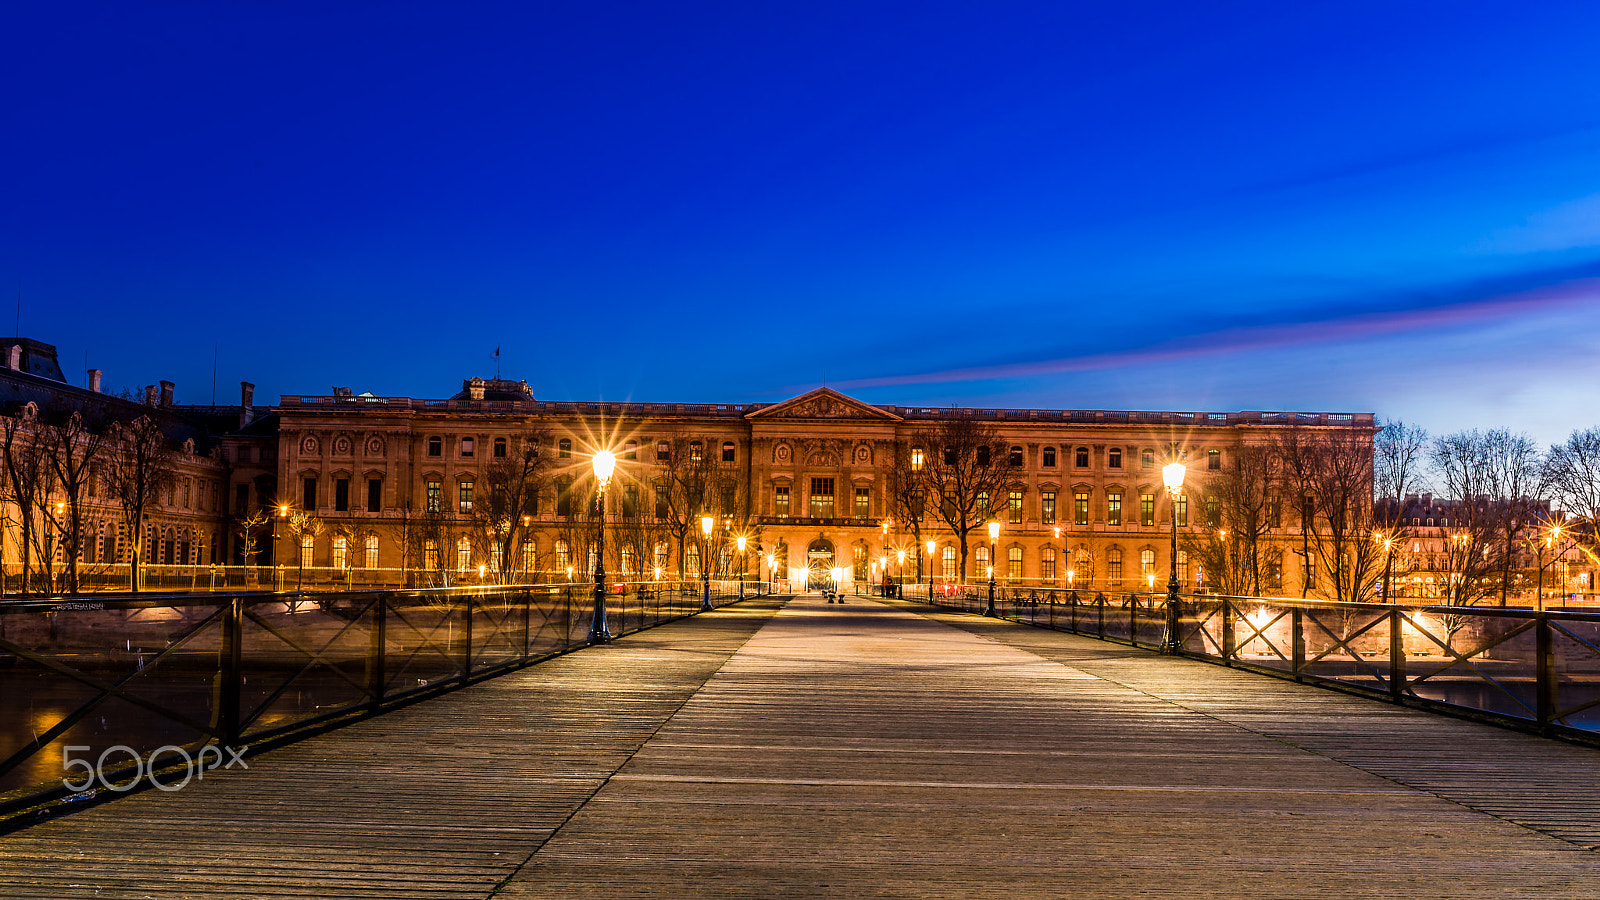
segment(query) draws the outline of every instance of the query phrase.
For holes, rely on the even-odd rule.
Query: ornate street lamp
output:
[[[1166,605],[1165,630],[1160,652],[1175,655],[1181,651],[1179,608],[1179,583],[1177,565],[1177,514],[1176,502],[1181,495],[1186,469],[1182,461],[1175,461],[1163,467],[1163,480],[1171,502],[1170,516],[1171,522],[1170,575]]]
[[[713,610],[709,596],[709,568],[708,564],[709,542],[714,525],[714,518],[705,514],[701,519],[701,529],[703,537],[703,541],[700,565],[703,581],[703,595],[701,611],[706,612]]]
[[[933,573],[932,560],[936,547],[936,543],[932,538],[926,541],[925,548],[926,552],[921,563],[926,567],[929,587],[928,602],[931,606],[933,602]]]
[[[988,603],[984,615],[992,617],[997,615],[995,605],[996,584],[995,580],[996,544],[1000,530],[1000,523],[995,520],[988,523],[988,531],[990,540],[989,569],[989,584]]]
[[[897,588],[897,599],[903,599],[904,568],[904,564],[906,556],[906,551],[902,548],[897,551],[898,563],[899,582]]]
[[[775,593],[775,555],[770,553],[765,556],[769,574],[769,582],[768,593]]]
[[[598,524],[597,550],[594,574],[594,602],[589,639],[590,644],[608,643],[611,639],[606,622],[606,585],[604,565],[605,541],[605,520],[604,495],[615,468],[615,455],[608,450],[599,450],[592,456],[592,466],[597,482],[595,497],[595,512]]]
[[[746,538],[744,535],[739,535],[736,541],[739,557],[740,572],[739,577],[739,595],[740,599],[744,599],[744,592],[745,570],[746,562],[745,558]]]

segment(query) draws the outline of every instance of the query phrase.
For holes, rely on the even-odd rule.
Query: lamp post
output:
[[[897,599],[903,600],[904,566],[906,555],[906,551],[902,548],[897,551],[899,583],[897,587]]]
[[[280,534],[282,529],[287,527],[288,504],[281,504],[278,508],[278,515],[281,520],[285,520],[279,527],[274,529],[274,571],[275,579],[274,590],[282,590],[282,564],[279,552]]]
[[[1543,542],[1539,549],[1538,581],[1537,592],[1537,607],[1539,611],[1543,612],[1543,556],[1545,551],[1553,549],[1560,539],[1561,529],[1561,524],[1553,524],[1549,529]]]
[[[744,599],[744,591],[745,571],[746,561],[745,557],[746,539],[745,535],[738,535],[736,542],[740,560],[739,589],[739,595],[740,599]]]
[[[1159,652],[1176,655],[1180,651],[1179,584],[1177,566],[1177,528],[1176,501],[1180,497],[1186,470],[1182,461],[1174,461],[1163,468],[1163,481],[1172,503],[1169,515],[1171,522],[1170,569],[1165,615],[1165,632]]]
[[[984,615],[992,617],[997,615],[995,605],[996,584],[995,579],[995,560],[996,544],[1000,530],[1000,523],[996,520],[988,523],[988,531],[990,540],[989,569],[989,580],[988,603]]]
[[[926,541],[924,554],[921,563],[927,570],[928,585],[929,587],[928,600],[929,604],[933,604],[933,575],[932,560],[936,547],[936,543],[932,538]]]
[[[1386,555],[1386,559],[1383,580],[1383,597],[1386,602],[1394,603],[1392,580],[1392,573],[1393,547],[1394,539],[1392,534],[1384,533],[1381,539]]]
[[[766,555],[766,560],[769,576],[768,594],[775,593],[775,555],[770,553]]]
[[[704,514],[701,518],[701,529],[703,537],[703,542],[700,565],[703,582],[703,595],[701,611],[705,612],[713,610],[709,596],[709,569],[708,565],[709,541],[714,525],[713,517]]]
[[[606,622],[606,589],[604,563],[605,541],[605,522],[604,495],[615,466],[615,456],[608,450],[599,450],[592,456],[592,466],[597,482],[595,497],[595,511],[598,524],[597,551],[594,575],[594,602],[589,639],[590,644],[608,643],[611,639]]]

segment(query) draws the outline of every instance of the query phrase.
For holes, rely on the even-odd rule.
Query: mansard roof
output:
[[[862,420],[887,423],[903,421],[903,417],[863,402],[826,387],[821,387],[786,401],[764,406],[746,414],[745,418],[767,420],[777,419],[796,420]]]

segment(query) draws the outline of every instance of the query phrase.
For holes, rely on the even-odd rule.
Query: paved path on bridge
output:
[[[922,607],[857,600],[840,607],[806,595],[786,605],[761,600],[627,637],[257,758],[250,769],[169,794],[147,792],[0,839],[0,897],[542,897],[720,896],[1063,897],[1600,897],[1600,799],[1594,786],[1600,752],[1125,647]]]

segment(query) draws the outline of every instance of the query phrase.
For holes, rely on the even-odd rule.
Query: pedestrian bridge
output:
[[[1192,659],[908,601],[851,597],[841,606],[807,595],[757,597],[548,660],[255,756],[172,791],[147,790],[0,837],[0,897],[416,898],[705,896],[1108,897],[1304,897],[1487,898],[1600,896],[1600,750]]]

